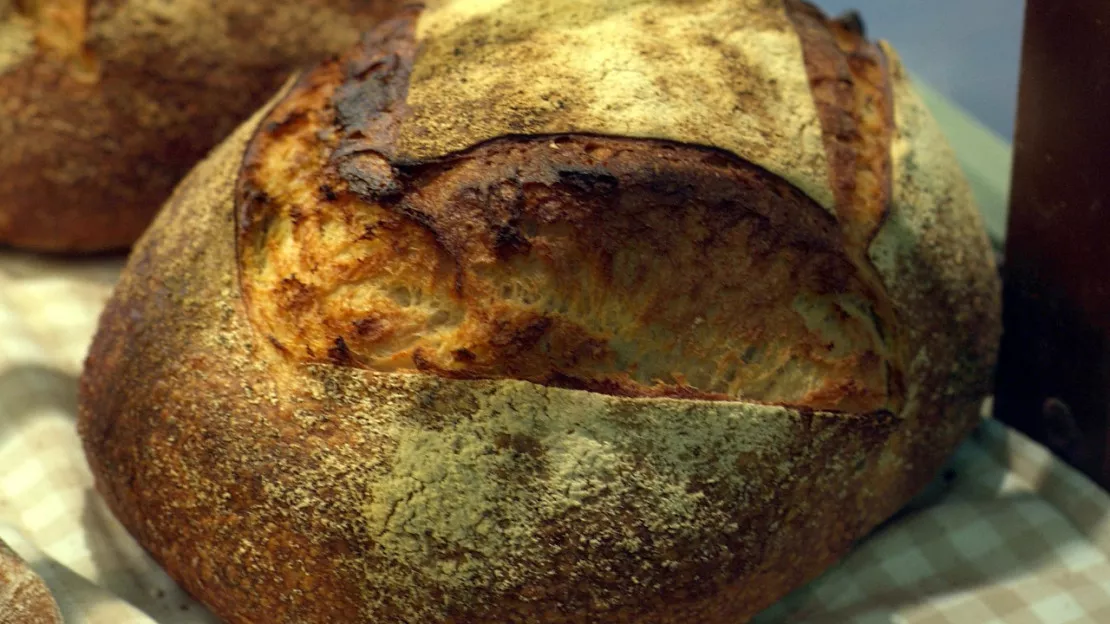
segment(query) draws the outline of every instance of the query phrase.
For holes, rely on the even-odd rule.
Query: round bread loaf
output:
[[[823,570],[922,487],[977,420],[999,337],[999,285],[988,242],[954,158],[890,48],[867,42],[855,20],[832,21],[799,1],[475,0],[409,7],[368,34],[355,50],[300,77],[193,171],[138,245],[102,319],[82,377],[80,428],[98,487],[122,522],[183,586],[230,622],[595,623],[739,624]]]
[[[63,624],[61,613],[49,589],[40,577],[2,541],[0,541],[0,624]]]
[[[369,27],[396,4],[393,0],[220,0],[0,0],[0,243],[51,251],[89,251],[125,247],[133,243],[182,176],[277,89],[290,71],[307,62],[315,62],[356,42],[361,29]]]

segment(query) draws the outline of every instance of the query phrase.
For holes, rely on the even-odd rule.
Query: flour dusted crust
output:
[[[90,251],[130,246],[182,176],[274,91],[291,72],[356,42],[359,31],[394,9],[393,0],[310,0],[305,2],[112,0],[4,0],[0,2],[0,244],[55,251]]]
[[[38,575],[4,543],[0,540],[0,624],[63,624],[62,616],[48,588]]]
[[[119,518],[183,585],[228,621],[532,622],[729,623],[744,621],[829,565],[921,488],[974,422],[989,380],[998,333],[998,285],[984,236],[934,124],[915,103],[894,54],[867,42],[852,21],[833,22],[801,2],[769,3],[749,21],[794,28],[794,65],[777,66],[766,79],[811,85],[811,118],[787,120],[771,114],[753,120],[789,134],[809,123],[820,129],[824,174],[825,199],[722,143],[576,126],[575,108],[544,119],[513,99],[521,82],[484,104],[518,111],[520,131],[456,128],[416,149],[420,129],[445,118],[413,102],[464,97],[448,83],[411,89],[440,66],[436,39],[487,23],[460,15],[478,10],[547,21],[541,29],[501,24],[514,36],[473,41],[465,59],[494,58],[500,45],[529,46],[594,15],[669,15],[671,2],[549,3],[563,9],[563,22],[524,1],[407,9],[369,34],[355,50],[302,76],[235,133],[187,178],[136,251],[104,315],[82,379],[80,428],[99,488]],[[629,42],[652,20],[610,32]],[[590,45],[608,53],[604,28]]]
[[[645,2],[641,0],[606,0],[590,3],[567,0],[527,3],[504,0],[480,0],[473,2],[432,2],[417,24],[415,38],[423,53],[413,72],[406,102],[412,110],[400,127],[395,153],[399,160],[435,158],[507,134],[589,133],[664,139],[723,148],[784,178],[828,208],[833,204],[821,131],[806,75],[794,70],[802,65],[802,47],[783,4],[761,0],[699,0],[692,2]]]

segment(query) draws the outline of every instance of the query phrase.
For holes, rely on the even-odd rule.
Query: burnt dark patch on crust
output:
[[[379,201],[402,194],[403,190],[395,172],[388,162],[375,154],[356,153],[341,159],[338,163],[337,169],[340,177],[347,182],[349,189],[367,201]]]
[[[857,10],[850,10],[836,17],[834,21],[840,26],[848,32],[862,39],[867,37],[865,24],[861,15]]]
[[[328,357],[331,362],[337,365],[346,366],[354,365],[356,363],[354,358],[342,336],[335,337],[334,345],[328,351]]]
[[[410,76],[417,51],[414,33],[420,9],[411,7],[402,10],[394,19],[386,21],[365,35],[362,43],[343,61],[342,78],[331,99],[331,105],[335,112],[335,128],[342,136],[335,153],[339,158],[355,152],[370,150],[387,157],[392,155],[400,120],[406,115],[406,98]]]
[[[383,332],[383,324],[381,320],[371,316],[357,320],[353,323],[356,335],[365,340],[376,340],[380,338]]]
[[[559,183],[579,194],[593,198],[609,196],[619,188],[618,180],[602,167],[592,169],[581,167],[559,169],[558,173]]]
[[[505,260],[514,255],[527,253],[532,247],[529,239],[513,221],[495,225],[494,234],[494,246],[499,260]]]

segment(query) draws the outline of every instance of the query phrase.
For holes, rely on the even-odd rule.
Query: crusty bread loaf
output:
[[[104,315],[82,378],[80,428],[98,487],[121,520],[186,588],[231,622],[524,622],[738,624],[824,569],[922,487],[974,423],[990,377],[999,330],[999,286],[985,235],[954,159],[890,48],[866,41],[856,21],[831,21],[801,2],[620,0],[478,0],[411,7],[374,30],[349,54],[306,74],[236,132],[186,179],[138,246]]]
[[[183,175],[269,96],[293,70],[353,44],[359,33],[393,8],[397,0],[284,0],[263,2],[252,0],[0,0],[0,243],[54,251],[88,251],[130,246]]]
[[[63,620],[58,607],[47,586],[39,576],[3,542],[0,540],[0,624],[62,624]]]

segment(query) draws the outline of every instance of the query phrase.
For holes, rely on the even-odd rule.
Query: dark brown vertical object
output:
[[[1004,269],[1004,335],[998,377],[996,414],[1040,441],[1106,486],[1110,488],[1110,103],[1110,3],[1085,0],[1027,0],[1011,203]]]

